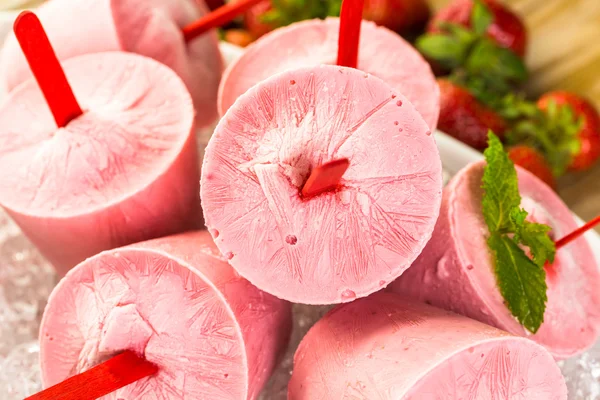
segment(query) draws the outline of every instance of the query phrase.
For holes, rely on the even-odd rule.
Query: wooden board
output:
[[[526,88],[530,96],[538,96],[548,90],[559,89],[569,90],[587,96],[600,110],[600,0],[504,0],[516,13],[522,16],[529,32],[529,45],[526,60],[531,72],[531,79]],[[573,211],[586,220],[600,214],[600,163],[586,173],[567,176],[561,179],[559,192]],[[428,0],[434,10],[449,4],[449,0]]]

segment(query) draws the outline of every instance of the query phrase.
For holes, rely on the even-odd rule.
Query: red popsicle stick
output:
[[[217,9],[183,28],[183,34],[186,42],[188,42],[200,35],[210,30],[221,26],[229,22],[255,5],[265,0],[240,0],[238,1],[232,2],[220,7]]]
[[[345,158],[328,162],[313,169],[302,189],[301,194],[305,197],[309,197],[314,196],[329,190],[337,188],[343,175],[349,167],[349,160]]]
[[[358,53],[362,16],[364,4],[364,0],[344,0],[341,7],[340,24],[338,43],[338,52],[337,65],[346,67],[357,68],[358,60]]]
[[[24,11],[17,18],[14,24],[14,32],[36,80],[54,117],[58,127],[64,127],[73,119],[79,116],[83,113],[76,99],[53,49],[45,32],[37,16],[29,11]]]
[[[125,351],[105,362],[98,365],[82,373],[69,378],[62,382],[25,399],[26,400],[82,400],[95,399],[104,396],[136,381],[143,378],[154,374],[158,371],[158,367],[130,351]]]
[[[591,220],[581,227],[568,234],[555,242],[556,250],[558,250],[562,247],[573,241],[582,235],[589,230],[600,224],[600,215]]]

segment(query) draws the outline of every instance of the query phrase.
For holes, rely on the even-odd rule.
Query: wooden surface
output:
[[[531,72],[531,80],[527,88],[529,95],[536,96],[551,89],[564,89],[587,96],[600,110],[600,0],[504,0],[516,13],[523,17],[529,32],[529,45],[526,60]],[[571,209],[583,219],[588,220],[600,213],[600,163],[596,165],[591,171],[574,175],[568,175],[561,179],[559,192]],[[448,3],[448,0],[428,0],[434,9],[438,9]]]

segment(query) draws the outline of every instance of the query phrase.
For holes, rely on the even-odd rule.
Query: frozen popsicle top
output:
[[[40,328],[40,347],[42,380],[46,388],[108,359],[125,350],[133,351],[158,367],[158,372],[114,392],[109,399],[182,398],[220,400],[254,400],[265,383],[287,343],[291,321],[289,304],[261,292],[236,274],[219,253],[206,230],[154,240],[102,253],[87,260],[72,270],[59,282],[49,299]]]
[[[237,98],[257,83],[278,73],[292,69],[323,64],[335,65],[337,60],[340,22],[339,18],[329,18],[325,20],[313,20],[298,22],[287,27],[278,29],[264,36],[245,49],[244,54],[228,67],[223,76],[219,90],[219,111],[222,116],[233,104]],[[382,79],[412,102],[432,131],[436,129],[439,111],[439,90],[430,66],[416,50],[396,33],[367,21],[362,21],[357,68]]]
[[[584,351],[595,342],[599,334],[600,312],[600,276],[599,267],[588,243],[584,238],[576,240],[557,251],[554,263],[546,267],[547,300],[544,321],[536,334],[529,333],[509,311],[498,288],[492,255],[487,245],[488,230],[482,214],[482,201],[483,191],[481,185],[485,162],[477,162],[461,170],[444,190],[442,206],[439,219],[431,241],[411,268],[389,287],[395,291],[468,316],[515,334],[526,336],[544,346],[557,358],[565,358]],[[524,169],[517,167],[519,190],[522,197],[521,205],[529,214],[529,220],[550,226],[552,239],[558,239],[578,228],[577,224],[569,209],[552,189]]]
[[[558,367],[549,353],[541,346],[524,338],[514,336],[467,318],[423,304],[415,303],[392,293],[380,293],[335,308],[313,326],[302,341],[295,355],[293,372],[288,388],[288,400],[300,400],[356,398],[390,400],[423,400],[446,399],[567,400],[566,385]]]
[[[14,90],[0,110],[0,203],[9,210],[38,217],[65,217],[87,213],[115,204],[142,190],[164,173],[177,157],[189,140],[194,114],[191,99],[182,81],[165,66],[151,59],[132,54],[114,52],[80,56],[63,63],[65,72],[84,113],[62,128],[57,127],[36,82],[31,79]]]
[[[52,0],[42,5],[36,11],[61,61],[84,54],[111,51],[123,51],[135,53],[152,58],[166,65],[177,73],[185,83],[192,97],[197,113],[197,125],[204,126],[212,123],[217,116],[216,103],[218,86],[221,76],[223,65],[215,32],[208,32],[189,43],[184,42],[181,28],[194,21],[207,12],[204,3],[193,0]],[[0,83],[8,93],[32,76],[14,35],[7,38],[0,60]]]
[[[207,148],[202,170],[201,195],[206,224],[220,250],[239,273],[261,289],[287,300],[309,304],[327,304],[351,301],[379,290],[409,267],[430,237],[439,209],[442,184],[441,162],[433,136],[427,125],[410,101],[378,78],[356,69],[323,65],[284,72],[256,85],[237,100],[220,122]],[[336,159],[349,159],[349,167],[342,177],[339,188],[308,198],[301,196],[301,190],[313,169]]]

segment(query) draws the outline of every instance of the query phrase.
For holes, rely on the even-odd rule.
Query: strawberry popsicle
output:
[[[101,253],[81,263],[64,277],[51,294],[40,328],[40,350],[42,380],[45,387],[56,384],[126,350],[133,351],[158,367],[158,373],[113,392],[105,399],[183,399],[214,400],[255,399],[274,368],[281,352],[285,350],[291,327],[290,305],[257,289],[237,274],[220,254],[206,231],[197,231],[141,243]]]
[[[194,130],[194,112],[191,99],[181,79],[167,67],[149,58],[121,52],[108,52],[77,57],[64,62],[64,68],[84,113],[58,129],[36,81],[29,80],[15,89],[0,110],[0,203],[31,240],[62,274],[86,258],[106,249],[199,227],[202,220],[199,202],[199,173]]]
[[[277,73],[296,68],[315,66],[321,64],[335,64],[338,53],[338,41],[340,26],[340,18],[329,18],[325,20],[315,20],[303,21],[274,31],[264,36],[246,48],[244,54],[226,69],[219,90],[219,112],[222,116],[230,108],[237,98],[255,84]],[[376,26],[373,22],[363,21],[360,30],[360,40],[358,52],[358,68],[385,81],[411,101],[432,130],[436,129],[439,111],[439,89],[429,65],[415,49],[399,35],[385,28]]]
[[[409,100],[378,78],[353,68],[321,65],[281,73],[258,84],[241,96],[221,120],[207,147],[202,170],[201,196],[206,224],[221,251],[240,274],[264,291],[290,301],[308,304],[329,304],[352,301],[381,289],[401,274],[414,261],[429,239],[439,211],[442,186],[441,162],[434,138],[426,123]],[[343,174],[338,187],[326,187],[310,179],[312,173],[325,164],[329,171]],[[316,194],[304,195],[307,183]]]
[[[583,239],[577,240],[557,251],[554,263],[546,267],[547,301],[543,322],[537,333],[531,334],[511,315],[498,288],[491,253],[486,244],[488,230],[482,212],[482,178],[486,162],[477,162],[461,170],[444,190],[441,212],[432,239],[412,267],[399,279],[390,286],[392,290],[446,309],[451,310],[518,335],[524,335],[544,346],[557,358],[565,358],[580,353],[592,345],[599,335],[600,313],[600,272],[589,244]],[[555,192],[533,175],[517,166],[518,185],[522,198],[521,206],[528,212],[531,220],[551,226],[553,238],[560,238],[577,228],[577,224],[569,210]]]
[[[320,320],[303,339],[294,357],[294,367],[288,390],[288,400],[338,399],[425,400],[444,399],[567,400],[567,388],[559,369],[552,357],[543,347],[524,338],[517,337],[470,319],[420,303],[414,303],[395,294],[380,292],[370,297],[337,307]]]
[[[53,0],[39,7],[36,12],[45,28],[59,58],[63,60],[83,54],[110,51],[124,51],[137,53],[157,60],[171,68],[182,78],[191,94],[194,102],[198,128],[212,123],[217,116],[216,103],[218,86],[223,66],[215,32],[209,32],[187,43],[183,39],[181,28],[196,20],[206,12],[205,6],[192,0]],[[10,35],[6,41],[0,61],[0,79],[5,90],[9,92],[32,76],[14,35]]]

